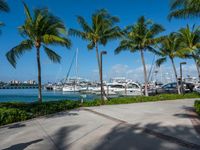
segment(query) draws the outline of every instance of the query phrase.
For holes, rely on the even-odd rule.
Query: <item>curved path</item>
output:
[[[177,100],[175,101],[168,101],[118,105],[84,108],[67,112],[64,112],[53,115],[18,123],[13,124],[0,128],[0,149],[7,150],[22,150],[26,149],[30,150],[39,150],[43,149],[48,150],[102,150],[120,150],[124,149],[131,150],[186,150],[193,149],[200,150],[200,134],[198,134],[197,130],[200,126],[195,120],[199,119],[192,111],[192,107],[194,103],[194,100]]]

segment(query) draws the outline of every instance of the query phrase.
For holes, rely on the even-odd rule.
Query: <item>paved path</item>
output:
[[[77,150],[120,150],[124,149],[133,150],[184,150],[193,149],[200,150],[200,137],[194,129],[189,118],[195,117],[187,114],[186,111],[190,110],[194,102],[193,100],[180,100],[178,101],[171,101],[133,104],[92,107],[86,110],[83,109],[60,113],[50,116],[10,125],[0,128],[0,149],[7,150],[25,150],[23,149],[32,150]]]

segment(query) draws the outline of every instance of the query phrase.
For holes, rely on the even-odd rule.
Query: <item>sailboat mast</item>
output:
[[[77,47],[76,54],[76,80],[78,80],[78,49]]]

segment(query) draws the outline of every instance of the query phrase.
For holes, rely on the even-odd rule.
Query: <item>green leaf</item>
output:
[[[52,62],[56,63],[60,63],[61,57],[62,56],[60,56],[52,50],[45,46],[44,45],[44,49],[47,55]]]
[[[160,67],[161,65],[162,64],[167,61],[166,57],[162,57],[164,58],[160,58],[156,60],[156,65]]]
[[[33,48],[33,42],[30,40],[24,40],[26,41],[22,41],[20,44],[13,48],[9,51],[6,53],[7,60],[8,60],[15,69],[16,66],[16,59],[20,57],[20,56],[24,54],[24,52],[29,51]]]

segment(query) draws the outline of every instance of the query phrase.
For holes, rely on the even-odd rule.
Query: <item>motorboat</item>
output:
[[[142,91],[140,86],[138,86],[140,85],[134,82],[124,83],[118,83],[114,82],[116,83],[107,83],[107,84],[103,86],[106,96],[114,95],[123,96],[137,96],[142,95]],[[101,94],[101,87],[96,87],[92,89],[92,93],[97,95]]]

